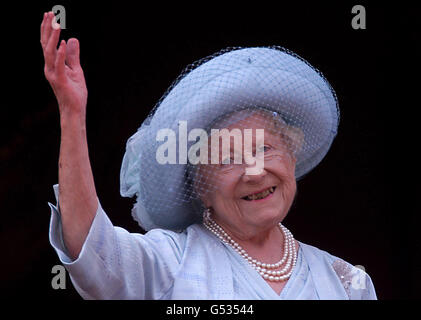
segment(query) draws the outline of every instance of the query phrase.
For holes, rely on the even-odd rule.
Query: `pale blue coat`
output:
[[[77,259],[73,261],[69,258],[63,241],[60,215],[58,204],[58,185],[54,185],[57,205],[49,204],[52,212],[50,226],[50,242],[56,251],[61,262],[69,272],[73,285],[84,299],[224,299],[228,300],[241,299],[376,299],[375,289],[369,276],[365,272],[326,252],[309,245],[299,242],[297,263],[290,278],[279,296],[251,266],[228,245],[224,244],[202,225],[194,224],[181,233],[160,229],[153,229],[144,235],[132,233],[118,227],[114,227],[98,201],[98,208],[87,238]]]

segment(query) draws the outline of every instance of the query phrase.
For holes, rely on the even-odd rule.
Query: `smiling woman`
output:
[[[244,165],[255,165],[244,161],[238,164],[232,162],[209,166],[201,165],[199,171],[194,177],[211,184],[213,188],[201,186],[201,190],[209,190],[200,197],[207,208],[205,222],[205,226],[225,242],[237,250],[268,283],[278,294],[283,287],[285,281],[291,274],[296,262],[298,245],[293,239],[289,231],[279,223],[285,218],[293,201],[296,189],[295,172],[295,151],[300,149],[292,142],[293,138],[280,133],[285,131],[284,126],[275,126],[279,121],[277,116],[267,111],[251,109],[238,112],[223,119],[223,124],[229,120],[233,122],[227,129],[231,130],[235,128],[243,132],[248,129],[255,133],[258,129],[267,128],[262,142],[253,137],[253,154],[260,148],[263,152],[264,165],[258,174],[247,174]],[[271,247],[273,243],[277,243],[280,248],[284,248],[282,258],[280,249],[275,256]],[[240,153],[235,149],[235,145],[231,145],[231,154]],[[272,262],[266,264],[269,266],[259,260]],[[278,262],[274,263],[274,257]],[[248,116],[244,117],[245,112]],[[233,119],[244,118],[240,120]]]
[[[85,121],[87,92],[82,69],[79,63],[79,45],[77,39],[64,40],[56,50],[60,29],[52,29],[53,13],[46,13],[41,27],[41,39],[45,60],[45,75],[53,88],[59,104],[62,135],[60,148],[59,185],[53,186],[58,205],[51,205],[50,241],[70,275],[75,288],[85,299],[375,299],[376,295],[370,278],[365,272],[326,252],[296,240],[282,223],[289,211],[296,192],[296,181],[311,171],[326,155],[337,132],[339,113],[335,93],[321,73],[295,54],[281,47],[230,48],[199,61],[186,69],[163,96],[133,136],[128,139],[121,169],[121,196],[136,197],[137,201],[132,210],[133,218],[147,231],[145,235],[130,233],[111,224],[97,197],[88,155]],[[212,134],[212,129],[226,129],[227,133],[238,132],[242,140],[239,148],[234,142],[216,144],[222,137],[206,142],[205,148],[212,151],[209,156],[218,155],[217,161],[176,163],[157,161],[157,134],[163,129],[176,132],[181,122],[186,133],[196,128]],[[177,138],[172,141],[168,140],[168,150],[176,150],[178,160],[197,140]]]
[[[272,133],[266,129],[263,141],[257,141],[256,137],[252,136],[254,154],[259,147],[262,151],[264,165],[258,174],[245,174],[245,167],[254,165],[254,163],[243,160],[240,164],[230,163],[222,163],[214,165],[201,165],[194,177],[197,185],[205,192],[201,194],[201,200],[207,208],[211,208],[214,219],[239,238],[250,237],[263,234],[284,219],[291,205],[296,191],[295,170],[295,155],[287,148],[287,142],[281,137],[280,132]],[[256,111],[248,110],[249,117],[241,117],[245,110],[236,115],[242,119],[238,121],[234,114],[229,117],[233,122],[227,129],[231,130],[235,128],[243,132],[248,129],[255,133],[258,129],[270,128],[271,120]],[[235,145],[231,145],[231,153],[237,153]]]

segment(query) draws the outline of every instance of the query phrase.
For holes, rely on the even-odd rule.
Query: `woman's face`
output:
[[[233,164],[233,156],[230,164],[222,164],[227,162],[221,160],[219,164],[202,165],[199,170],[213,186],[212,190],[201,196],[205,206],[212,209],[212,216],[220,225],[239,237],[244,239],[271,228],[284,219],[293,201],[296,191],[295,168],[295,159],[290,153],[284,141],[282,141],[281,135],[276,135],[262,127],[262,123],[269,123],[262,115],[254,114],[227,127],[228,131],[238,127],[244,135],[244,129],[252,129],[253,135],[253,153],[258,149],[264,157],[263,168],[258,175],[246,175],[246,166],[254,167],[245,163],[244,157],[241,164]],[[256,129],[264,129],[264,141],[256,142]],[[231,156],[235,153],[240,151],[235,149],[231,140]]]

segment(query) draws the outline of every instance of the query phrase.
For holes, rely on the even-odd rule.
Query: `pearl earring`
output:
[[[210,218],[211,212],[210,208],[206,208],[203,214],[204,219],[206,219]]]

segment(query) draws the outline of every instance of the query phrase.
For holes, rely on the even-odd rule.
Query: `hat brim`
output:
[[[271,50],[267,48],[248,48],[255,51],[242,50],[243,62],[247,57],[247,62],[236,66],[231,64],[228,71],[222,55],[204,64],[185,76],[167,95],[156,110],[148,125],[143,127],[149,138],[140,140],[142,153],[148,157],[155,157],[157,142],[151,140],[160,129],[167,128],[177,132],[179,121],[186,121],[188,131],[197,128],[206,128],[217,117],[248,107],[259,107],[274,111],[281,115],[287,123],[300,128],[304,134],[304,146],[297,156],[296,171],[295,173],[297,180],[314,168],[327,153],[336,134],[339,118],[336,97],[329,84],[313,69],[307,65],[307,72],[295,72],[282,66],[272,65],[259,65],[258,61],[253,64],[259,54],[254,50]],[[136,220],[147,230],[155,228],[182,229],[200,219],[191,202],[179,202],[185,180],[186,164],[160,164],[156,161],[140,161],[140,198],[144,200],[133,213]],[[157,212],[158,206],[153,204],[164,202],[171,204],[171,210]],[[183,94],[188,97],[179,106],[180,101],[175,98]],[[159,175],[149,176],[147,172],[159,172]],[[291,57],[285,53],[279,51],[272,53],[286,55]],[[202,81],[200,88],[197,84],[199,77]],[[178,185],[173,183],[169,185],[168,181],[177,181]],[[189,141],[188,147],[194,143]],[[301,120],[294,123],[294,119]]]

